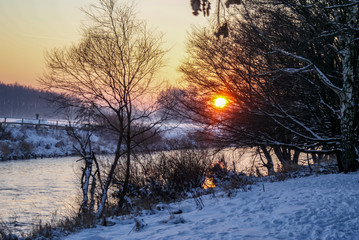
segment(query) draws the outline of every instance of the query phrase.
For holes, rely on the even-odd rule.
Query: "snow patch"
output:
[[[132,231],[136,223],[135,219],[130,216],[117,218],[117,224],[111,227],[100,227],[84,230],[78,233],[65,237],[68,240],[103,239],[357,239],[359,235],[358,221],[359,217],[359,172],[351,174],[332,174],[291,179],[280,182],[263,182],[253,186],[251,191],[244,192],[238,191],[229,198],[219,192],[201,197],[204,204],[203,210],[197,209],[193,199],[189,199],[168,205],[160,204],[161,208],[157,208],[154,214],[143,214],[138,218],[145,225],[141,231]],[[164,208],[182,210],[180,214],[175,214],[171,211],[163,211]],[[266,187],[263,192],[263,183]]]

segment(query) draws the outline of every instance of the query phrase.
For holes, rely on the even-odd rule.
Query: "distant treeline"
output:
[[[28,118],[36,118],[37,113],[40,118],[48,118],[55,117],[55,109],[48,100],[51,95],[50,93],[25,86],[22,86],[18,84],[5,84],[0,82],[0,117]]]

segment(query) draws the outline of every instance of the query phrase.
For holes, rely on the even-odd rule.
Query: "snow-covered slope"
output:
[[[138,216],[128,216],[111,219],[116,225],[107,227],[101,226],[91,229],[87,229],[67,237],[68,240],[119,239],[234,239],[359,239],[359,172],[350,174],[333,174],[291,179],[281,182],[266,182],[257,184],[248,192],[236,191],[229,198],[225,192],[217,192],[202,197],[204,206],[201,210],[197,208],[194,200],[190,199],[177,203],[167,205],[161,210],[147,211]],[[172,214],[180,210],[183,212],[178,214]]]
[[[41,157],[58,157],[76,154],[73,145],[77,145],[76,141],[68,135],[64,127],[56,128],[55,126],[51,127],[42,125],[38,127],[35,125],[5,125],[0,127],[0,160],[8,160],[25,159]],[[108,153],[115,151],[113,149],[116,145],[112,142],[100,134],[100,132],[97,132],[92,135],[93,147],[97,154]]]

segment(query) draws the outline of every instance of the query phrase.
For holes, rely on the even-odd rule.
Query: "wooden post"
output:
[[[36,131],[40,126],[40,118],[38,121],[38,124],[35,125]]]

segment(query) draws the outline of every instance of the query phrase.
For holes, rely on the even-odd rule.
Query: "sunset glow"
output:
[[[98,0],[78,0],[74,1],[64,0],[31,0],[27,1],[19,0],[0,1],[0,81],[5,83],[12,84],[16,82],[22,85],[39,86],[38,79],[41,75],[45,67],[44,60],[44,53],[53,49],[66,47],[77,43],[81,38],[82,33],[81,31],[82,25],[86,25],[86,15],[80,9],[87,9],[89,5],[98,3]],[[177,71],[178,66],[182,58],[185,51],[186,32],[190,30],[192,25],[203,25],[207,23],[207,19],[202,17],[195,17],[192,13],[190,5],[186,1],[178,0],[167,1],[161,0],[147,0],[145,1],[136,1],[135,7],[138,14],[139,19],[147,21],[148,27],[159,32],[164,35],[164,48],[168,50],[166,66],[159,72],[158,78],[162,80],[168,80],[171,84],[175,84],[180,75]]]
[[[222,97],[217,97],[219,98],[216,98],[214,103],[217,108],[222,108],[226,106],[227,102],[227,101],[226,99]]]
[[[213,179],[214,178],[209,178],[207,177],[202,185],[203,189],[207,189],[214,188],[216,187],[214,182]]]

